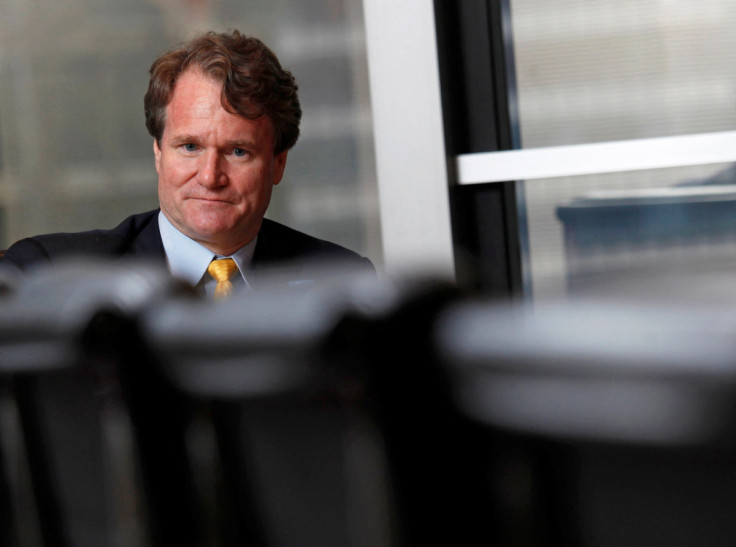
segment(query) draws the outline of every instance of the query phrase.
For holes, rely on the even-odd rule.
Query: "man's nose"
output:
[[[198,174],[198,180],[201,185],[207,187],[219,187],[227,184],[227,176],[225,172],[222,168],[222,159],[217,151],[208,150],[204,152],[200,158],[200,162]]]

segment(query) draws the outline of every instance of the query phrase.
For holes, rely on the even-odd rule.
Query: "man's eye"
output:
[[[197,146],[195,144],[191,143],[186,143],[188,144],[184,144],[183,147],[187,152],[194,152],[197,150]]]
[[[234,148],[233,151],[233,155],[237,157],[244,157],[247,155],[247,151],[245,149],[239,148]]]

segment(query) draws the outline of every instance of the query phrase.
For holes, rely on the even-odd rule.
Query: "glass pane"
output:
[[[517,76],[520,125],[523,148],[667,136],[736,129],[736,73],[733,69],[736,53],[736,3],[728,0],[511,0],[512,19]]]
[[[526,186],[532,287],[535,298],[555,298],[601,291],[634,276],[645,276],[653,280],[672,272],[702,271],[707,267],[736,266],[736,165],[712,165],[526,181]]]
[[[112,227],[130,214],[157,207],[156,176],[153,164],[152,141],[144,128],[143,103],[151,61],[163,50],[202,30],[235,28],[263,39],[298,80],[304,115],[300,140],[290,154],[284,180],[275,190],[268,216],[314,235],[346,245],[380,263],[381,250],[361,0],[215,0],[76,0],[70,3],[53,0],[4,0],[0,9],[0,246],[4,247],[21,237],[46,232]]]

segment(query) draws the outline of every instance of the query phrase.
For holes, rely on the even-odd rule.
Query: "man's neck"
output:
[[[194,285],[198,283],[206,270],[207,266],[214,256],[231,256],[237,263],[246,281],[256,244],[258,238],[253,238],[249,243],[229,253],[218,252],[205,246],[182,233],[168,220],[164,214],[160,212],[158,220],[160,231],[169,269],[174,276],[182,279]]]

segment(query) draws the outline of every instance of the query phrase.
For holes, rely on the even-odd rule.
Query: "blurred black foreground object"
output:
[[[443,315],[436,337],[454,386],[454,399],[462,412],[483,424],[494,443],[489,474],[502,545],[732,545],[736,536],[736,524],[732,518],[736,505],[736,291],[736,273],[705,268],[653,277],[640,274],[598,287],[598,296],[524,306],[472,302],[461,305]]]
[[[599,292],[600,297],[534,304],[493,302],[438,281],[335,275],[328,284],[247,292],[220,303],[203,299],[148,264],[114,263],[61,264],[23,278],[4,275],[0,303],[0,545],[354,546],[459,545],[731,545],[736,538],[735,402],[736,382],[733,274],[710,271],[694,276],[636,279],[636,290]]]
[[[169,297],[189,292],[160,270],[120,262],[68,264],[38,271],[23,279],[2,271],[4,278],[14,280],[6,285],[0,308],[0,377],[2,396],[3,488],[4,507],[1,545],[98,545],[137,544],[144,535],[140,520],[142,499],[133,495],[140,487],[139,470],[133,466],[133,433],[126,398],[127,369],[120,366],[134,352],[136,361],[145,362],[149,358],[140,350],[131,318],[149,306],[154,306]],[[136,400],[135,405],[148,403]]]

